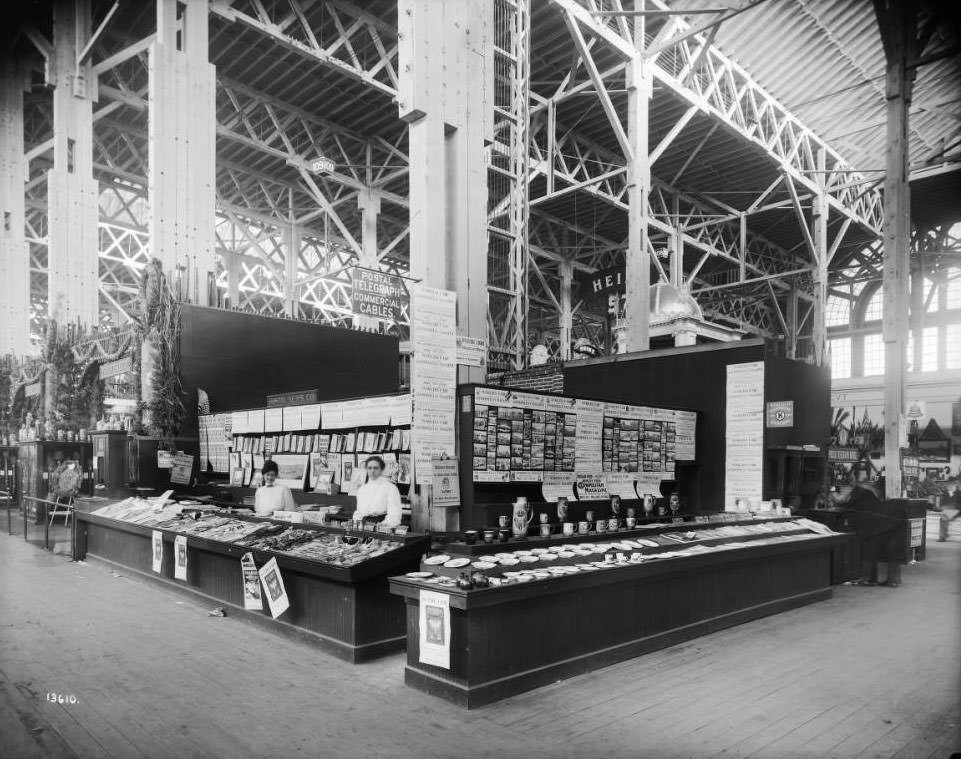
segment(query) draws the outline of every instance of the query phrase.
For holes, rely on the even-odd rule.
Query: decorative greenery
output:
[[[159,260],[153,259],[145,270],[141,285],[140,306],[137,318],[139,336],[153,352],[154,358],[151,374],[149,380],[151,393],[144,393],[148,400],[140,402],[148,432],[163,437],[174,437],[179,431],[186,413],[185,398],[180,375],[180,303],[174,298]]]

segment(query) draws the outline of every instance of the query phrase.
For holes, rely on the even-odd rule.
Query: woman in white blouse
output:
[[[382,476],[385,468],[384,460],[379,456],[375,455],[367,458],[365,465],[367,476],[367,482],[358,489],[356,493],[357,504],[353,519],[360,520],[367,518],[384,517],[382,524],[387,527],[396,527],[400,525],[402,516],[402,510],[400,493],[396,485],[387,478]]]
[[[255,513],[260,516],[271,516],[274,511],[292,511],[297,509],[290,489],[284,485],[275,483],[279,472],[277,463],[271,460],[266,460],[262,470],[264,485],[258,488],[255,494]]]

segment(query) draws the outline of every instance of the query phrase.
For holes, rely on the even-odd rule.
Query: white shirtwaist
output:
[[[275,484],[270,486],[264,485],[258,488],[255,495],[255,514],[269,517],[275,511],[295,510],[296,506],[290,489],[283,485]]]
[[[394,483],[382,476],[376,480],[370,480],[359,488],[356,493],[357,505],[354,515],[355,519],[386,515],[386,519],[381,523],[385,526],[394,527],[400,525],[402,517],[401,497],[398,489]]]

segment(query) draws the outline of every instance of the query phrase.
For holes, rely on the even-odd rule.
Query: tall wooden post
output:
[[[818,171],[818,188],[813,201],[813,235],[815,264],[813,277],[814,283],[813,327],[812,338],[816,365],[821,366],[825,361],[827,332],[826,325],[827,275],[828,242],[827,237],[829,207],[825,188],[826,180],[826,157],[824,148],[820,148],[816,156]]]
[[[96,97],[96,82],[88,64],[77,66],[78,54],[91,33],[91,17],[90,0],[55,3],[52,66],[54,81],[53,101],[54,121],[53,146],[54,164],[48,175],[48,217],[49,239],[48,286],[48,315],[62,324],[78,321],[88,325],[97,324],[99,305],[99,235],[98,184],[93,175],[93,121],[92,104]]]
[[[5,58],[0,64],[0,215],[0,307],[0,354],[24,355],[30,350],[30,299],[29,250],[25,238],[25,217],[23,91],[26,80],[24,71],[10,58]],[[0,397],[0,406],[6,401]]]
[[[560,274],[560,288],[559,297],[560,313],[559,334],[560,342],[559,351],[561,360],[566,361],[571,358],[572,342],[572,302],[571,298],[573,267],[573,261],[565,260],[559,264]]]
[[[886,57],[887,141],[884,192],[883,336],[885,349],[884,407],[886,498],[896,498],[902,495],[900,456],[901,427],[905,406],[905,353],[908,330],[910,216],[910,190],[908,178],[908,126],[914,71],[908,64],[915,54],[917,45],[917,11],[911,0],[874,0]]]

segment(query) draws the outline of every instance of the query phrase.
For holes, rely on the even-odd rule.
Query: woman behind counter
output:
[[[357,506],[354,515],[354,519],[361,520],[365,518],[372,519],[384,517],[382,523],[385,527],[396,527],[400,525],[402,516],[402,510],[400,493],[396,485],[387,478],[382,476],[385,468],[384,460],[379,456],[375,455],[367,458],[365,465],[368,481],[356,491]]]
[[[278,472],[278,465],[273,460],[269,460],[264,463],[262,471],[264,485],[257,489],[255,497],[255,514],[262,516],[271,516],[274,511],[292,511],[297,510],[291,491],[287,486],[276,483]]]

